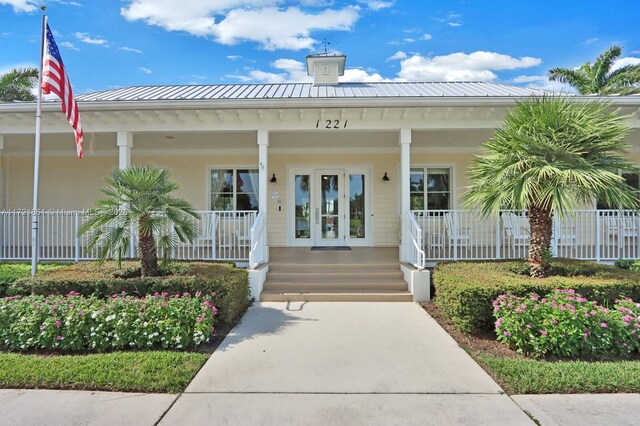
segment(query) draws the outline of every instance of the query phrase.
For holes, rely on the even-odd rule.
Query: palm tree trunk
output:
[[[532,277],[540,278],[544,278],[548,276],[550,268],[548,257],[550,248],[552,231],[552,218],[550,209],[537,206],[531,206],[528,212],[531,233],[530,236],[530,242],[528,262],[530,266],[530,273]]]
[[[151,277],[159,275],[158,267],[157,254],[154,236],[151,232],[147,233],[143,233],[141,229],[140,223],[145,221],[144,215],[138,219],[138,234],[139,246],[141,261],[141,275],[144,277]]]

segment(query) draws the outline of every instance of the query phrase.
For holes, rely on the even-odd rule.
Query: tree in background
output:
[[[621,56],[622,48],[618,46],[614,45],[601,54],[593,64],[586,62],[577,69],[559,68],[554,68],[549,71],[549,80],[572,85],[581,95],[596,94],[601,95],[622,94],[627,95],[629,94],[640,93],[640,64],[622,66],[612,72],[613,63]]]
[[[18,68],[0,75],[0,102],[4,102],[25,101],[32,102],[36,100],[36,96],[32,93],[32,89],[37,86],[38,80],[38,69],[34,68]]]

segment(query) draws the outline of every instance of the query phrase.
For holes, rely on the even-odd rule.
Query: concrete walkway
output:
[[[274,303],[260,303],[249,310],[242,322],[217,350],[163,419],[162,425],[203,424],[213,422],[217,424],[303,424],[307,425],[362,424],[532,424],[531,420],[467,354],[417,305],[410,303]]]
[[[393,425],[416,424],[453,425],[534,425],[527,413],[542,425],[636,425],[640,410],[640,394],[600,395],[531,395],[505,396],[497,385],[455,342],[443,329],[417,305],[408,303],[262,303],[253,307],[213,355],[182,395],[170,395],[41,390],[0,390],[0,425],[173,425]]]

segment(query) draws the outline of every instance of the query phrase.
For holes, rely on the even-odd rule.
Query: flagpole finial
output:
[[[43,4],[40,8],[43,12],[46,11],[46,6],[44,5]]]

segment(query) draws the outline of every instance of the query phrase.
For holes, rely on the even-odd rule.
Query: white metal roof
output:
[[[132,101],[223,100],[228,99],[232,100],[299,99],[373,98],[377,99],[388,98],[487,97],[522,97],[534,95],[542,95],[544,91],[486,82],[378,82],[376,83],[342,83],[336,86],[315,86],[310,83],[248,84],[192,85],[138,86],[82,94],[76,97],[79,102]]]

